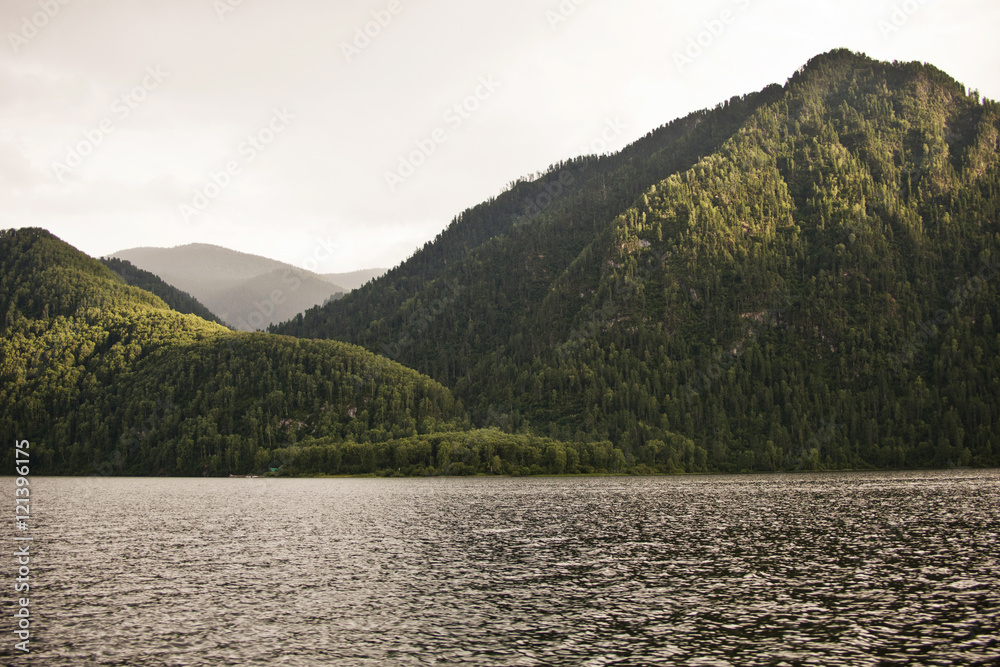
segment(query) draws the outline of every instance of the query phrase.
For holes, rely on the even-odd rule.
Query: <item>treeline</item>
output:
[[[716,471],[1000,465],[1000,350],[998,270],[1000,259],[1000,108],[929,65],[882,63],[843,50],[816,57],[786,84],[666,127],[615,157],[568,163],[463,215],[439,238],[381,281],[275,330],[295,335],[348,340],[393,357],[450,387],[477,425],[573,442],[611,441],[628,460],[640,461],[651,445],[682,437],[704,452],[703,468]]]
[[[420,324],[443,301],[461,301],[463,313],[472,315],[480,331],[508,333],[519,325],[506,315],[523,311],[545,294],[549,285],[619,212],[654,184],[697,163],[699,159],[718,149],[760,107],[781,97],[781,87],[772,86],[756,94],[734,98],[715,109],[696,112],[665,125],[617,153],[600,156],[584,156],[552,165],[538,180],[519,180],[507,191],[458,215],[449,226],[401,265],[335,303],[314,308],[268,331],[305,338],[331,338],[359,344],[382,353],[394,351],[401,339],[422,333]],[[452,376],[462,376],[472,359],[457,351],[442,361],[436,351],[422,355],[420,347],[393,357],[429,374],[447,369]],[[436,327],[447,330],[466,321],[438,320]],[[473,286],[488,290],[458,294]]]
[[[258,462],[261,470],[269,459],[278,475],[369,475],[389,476],[548,475],[579,474],[638,474],[707,472],[707,453],[689,440],[675,436],[668,442],[651,442],[635,456],[628,456],[609,441],[583,442],[564,442],[527,434],[508,434],[494,428],[470,431],[426,434],[382,442],[330,441],[306,441],[291,447],[267,451]]]

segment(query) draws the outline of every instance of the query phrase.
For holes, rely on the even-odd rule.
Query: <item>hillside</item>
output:
[[[327,274],[323,274],[323,277],[330,282],[343,287],[347,291],[352,291],[385,274],[389,269],[378,268],[376,269],[368,269],[344,273]]]
[[[211,302],[228,309],[222,311],[222,316],[235,330],[254,331],[266,329],[273,322],[290,319],[311,307],[341,298],[347,290],[301,270],[281,269],[248,278],[236,284],[220,283],[214,288],[204,288]]]
[[[101,262],[118,275],[128,284],[150,292],[161,298],[170,308],[183,314],[191,314],[219,324],[223,324],[212,312],[192,296],[168,284],[152,273],[139,269],[126,260],[103,258]]]
[[[390,356],[443,382],[464,402],[476,424],[573,440],[611,440],[633,462],[694,470],[1000,465],[1000,300],[1000,171],[997,160],[1000,110],[929,64],[880,62],[842,50],[816,57],[784,84],[672,122],[614,156],[561,163],[538,181],[516,183],[507,192],[459,216],[439,237],[389,274],[340,300],[272,329],[282,334],[349,341]],[[696,444],[682,452],[677,435]]]
[[[287,320],[308,309],[326,302],[335,295],[350,291],[324,276],[278,261],[207,244],[190,244],[174,248],[138,248],[117,252],[111,257],[128,261],[139,268],[154,274],[167,283],[190,294],[219,316],[225,324],[237,330],[250,331],[264,329],[274,323]]]
[[[0,430],[30,442],[33,474],[160,475],[214,475],[264,473],[273,470],[282,475],[318,474],[441,475],[624,472],[629,469],[624,454],[605,441],[567,443],[526,433],[506,434],[494,429],[473,430],[460,402],[442,385],[394,362],[349,344],[235,332],[195,316],[178,313],[152,293],[129,285],[117,274],[41,229],[0,230],[0,312],[4,313],[0,342]],[[4,452],[8,466],[13,466],[13,447]],[[679,446],[693,448],[692,443],[678,439]]]
[[[260,472],[295,459],[298,444],[321,440],[329,446],[347,442],[355,446],[464,428],[463,411],[443,386],[413,371],[351,345],[256,334],[238,334],[195,316],[178,313],[153,294],[129,285],[114,272],[40,229],[0,230],[0,312],[4,313],[0,351],[0,431],[32,442],[32,471],[37,474],[142,474],[194,475]]]

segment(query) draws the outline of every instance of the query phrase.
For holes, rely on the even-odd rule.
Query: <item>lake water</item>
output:
[[[36,626],[30,659],[12,657],[10,528],[4,528],[3,664],[57,666],[264,665],[973,665],[1000,661],[1000,471],[662,478],[341,480],[36,478],[32,482],[33,616]],[[3,493],[13,507],[13,485],[6,479]]]

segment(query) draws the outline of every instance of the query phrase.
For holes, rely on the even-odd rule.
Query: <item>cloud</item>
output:
[[[803,3],[790,0],[719,0],[705,4],[635,0],[562,3],[558,0],[511,0],[502,4],[446,0],[402,0],[390,21],[384,19],[390,0],[338,3],[322,0],[242,1],[220,16],[211,0],[85,2],[73,0],[17,52],[0,44],[0,202],[9,224],[46,226],[93,255],[129,246],[213,242],[291,262],[316,233],[335,234],[343,251],[329,271],[395,264],[442,229],[463,209],[501,192],[509,181],[578,154],[610,116],[628,120],[617,148],[676,117],[785,79],[817,52],[844,45],[880,58],[928,60],[991,97],[1000,96],[1000,48],[989,32],[1000,22],[1000,8],[991,2],[944,3],[927,0],[893,39],[883,39],[876,22],[898,2],[853,0]],[[182,224],[177,209],[240,154],[240,145],[265,125],[277,107],[293,112],[297,120],[235,178],[193,224]],[[383,176],[439,125],[449,128],[448,136],[403,187],[390,191]],[[727,9],[738,15],[690,67],[678,72],[673,56]],[[505,84],[458,127],[447,127],[443,115],[470,94],[484,75]],[[170,73],[126,118],[114,113],[113,105],[141,85],[151,67]],[[114,126],[65,179],[53,178],[53,163],[64,161],[109,118]],[[7,0],[0,11],[0,32],[12,31],[39,9],[36,0]],[[348,60],[342,48],[367,28],[372,34],[361,52]]]
[[[32,187],[40,181],[41,174],[37,172],[25,157],[24,152],[18,145],[11,141],[0,141],[0,188],[17,191]]]

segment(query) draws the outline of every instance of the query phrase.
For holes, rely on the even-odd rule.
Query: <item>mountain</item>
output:
[[[229,474],[265,470],[295,456],[294,445],[322,439],[329,443],[370,443],[462,428],[462,411],[445,388],[416,372],[352,346],[333,342],[309,342],[263,334],[234,333],[220,325],[170,310],[165,302],[151,293],[128,285],[115,273],[41,229],[0,230],[0,312],[4,313],[0,368],[0,429],[31,442],[32,471],[38,474]]]
[[[178,313],[153,293],[130,285],[118,274],[41,229],[0,230],[0,430],[30,443],[31,472],[37,475],[242,475],[277,470],[279,474],[365,474],[398,475],[532,474],[574,472],[624,472],[625,455],[607,442],[563,442],[530,434],[507,434],[495,429],[473,430],[461,403],[442,385],[410,369],[352,345],[255,333],[237,333],[193,315]],[[14,467],[14,448],[6,448],[1,456],[9,469]]]
[[[325,277],[278,261],[207,244],[192,244],[173,248],[138,248],[117,252],[111,257],[128,261],[139,268],[154,274],[166,282],[192,295],[220,317],[229,327],[244,331],[261,330],[273,323],[287,320],[311,307],[325,303],[336,295],[350,291]]]
[[[404,264],[344,298],[272,328],[278,334],[348,341],[399,360],[449,386],[477,424],[573,441],[609,440],[625,454],[627,464],[662,469],[733,471],[1000,464],[1000,164],[1000,108],[929,64],[881,62],[841,49],[812,59],[786,82],[669,123],[612,156],[580,158],[555,165],[540,179],[515,182],[506,192],[466,212]]]
[[[147,271],[143,271],[125,260],[104,258],[100,261],[118,275],[128,284],[151,292],[162,299],[173,310],[186,314],[192,314],[212,322],[223,324],[217,317],[195,298],[188,294],[169,285],[157,276]]]

